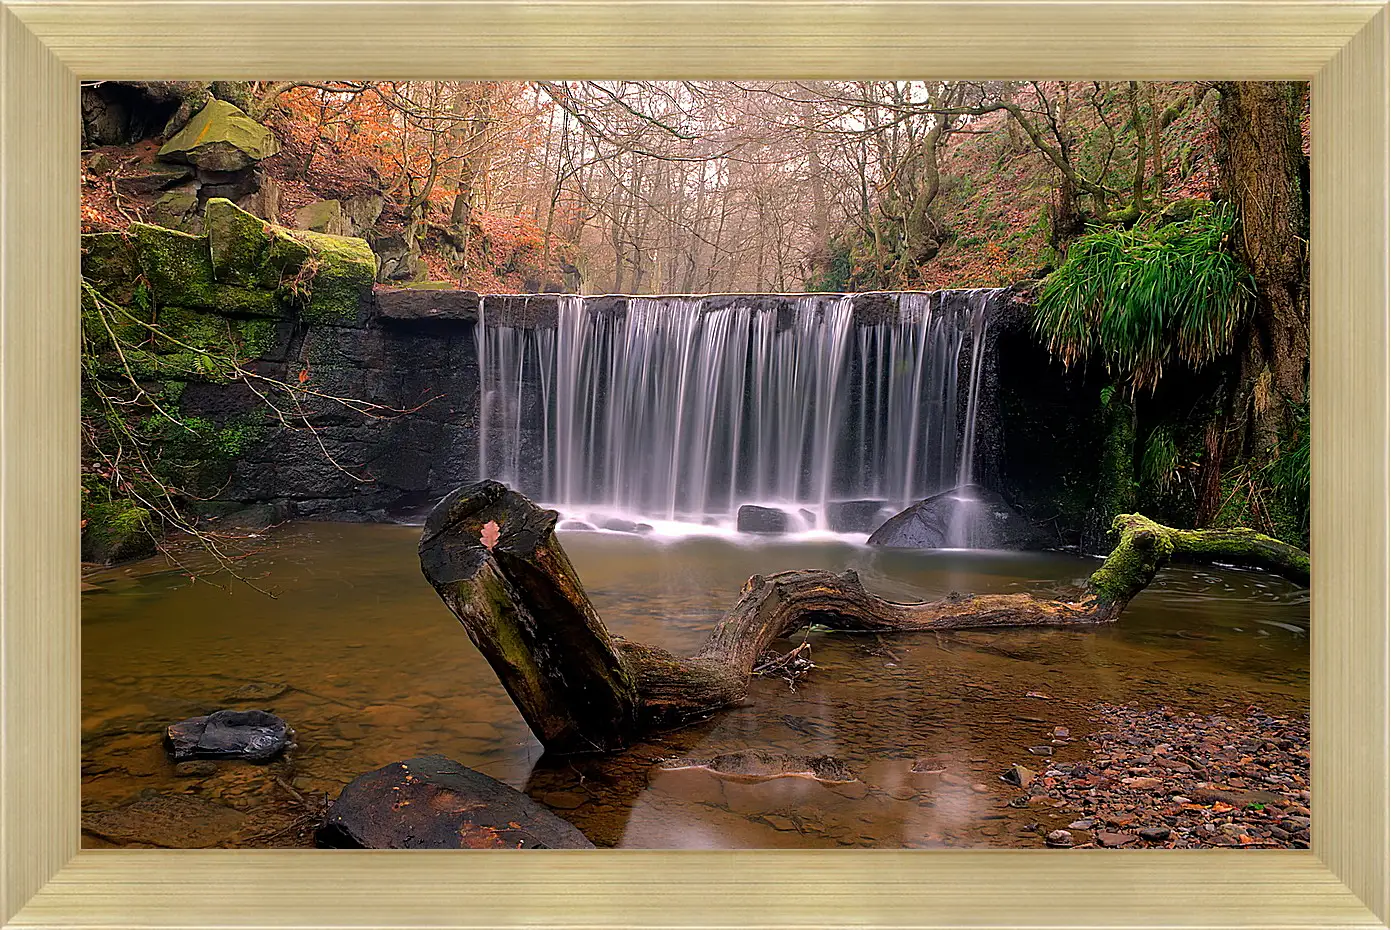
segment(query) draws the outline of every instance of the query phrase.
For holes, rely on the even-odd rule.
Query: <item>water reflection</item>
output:
[[[794,689],[780,680],[757,679],[745,704],[612,758],[545,757],[487,666],[419,573],[414,527],[306,524],[288,528],[243,568],[279,594],[273,601],[242,586],[223,591],[171,572],[117,570],[95,580],[104,590],[83,597],[83,804],[89,811],[116,807],[153,790],[215,801],[248,814],[246,827],[218,845],[265,845],[256,827],[284,797],[271,775],[300,794],[335,793],[355,775],[399,759],[436,751],[526,791],[581,828],[598,845],[670,847],[1038,845],[1031,828],[1052,812],[1008,806],[1017,794],[997,778],[1010,763],[1046,766],[1028,747],[1051,745],[1055,726],[1086,734],[1089,708],[1102,701],[1209,711],[1225,702],[1260,703],[1273,713],[1308,709],[1308,593],[1269,576],[1231,571],[1170,568],[1113,628],[867,636],[809,634],[817,670]],[[614,632],[679,651],[694,650],[752,571],[854,567],[874,592],[901,600],[959,592],[1055,591],[1088,575],[1096,562],[1059,554],[876,551],[839,542],[732,542],[703,536],[663,544],[618,534],[574,533],[562,537],[591,597]],[[159,729],[170,721],[223,706],[259,706],[285,717],[298,731],[299,748],[273,771],[232,763],[205,777],[178,776],[158,748]],[[698,769],[661,770],[664,758],[712,756],[743,749],[802,756],[836,756],[859,780],[831,785],[797,775],[749,782]],[[272,699],[246,702],[235,693],[253,681],[288,686]],[[1087,751],[1076,740],[1054,745],[1053,763],[1079,760]]]

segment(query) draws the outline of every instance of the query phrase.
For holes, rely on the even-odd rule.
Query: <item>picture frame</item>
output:
[[[12,927],[291,926],[878,927],[983,926],[1388,926],[1388,513],[1388,21],[1386,3],[1285,0],[1278,2],[929,2],[921,0],[565,0],[444,2],[0,0],[0,628],[0,921]],[[1307,79],[1312,81],[1312,470],[1311,766],[1313,841],[1310,851],[1160,851],[422,852],[80,850],[78,385],[79,81],[83,79],[370,77],[522,78],[543,73],[572,77],[1065,77]]]

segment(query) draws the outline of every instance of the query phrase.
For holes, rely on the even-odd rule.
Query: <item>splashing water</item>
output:
[[[826,530],[826,503],[839,500],[880,500],[894,508],[972,479],[989,310],[1002,290],[877,295],[880,310],[860,313],[857,295],[807,295],[795,297],[633,297],[616,313],[612,301],[563,296],[555,329],[500,324],[483,309],[475,333],[481,375],[480,473],[508,483],[572,516],[621,515],[650,522],[728,528],[741,504],[756,503],[788,510],[795,524]]]

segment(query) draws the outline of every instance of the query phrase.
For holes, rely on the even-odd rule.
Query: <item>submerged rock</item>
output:
[[[829,756],[805,756],[774,753],[750,749],[720,754],[706,759],[692,758],[676,758],[662,763],[660,768],[669,771],[700,769],[724,778],[740,781],[758,781],[786,777],[801,777],[829,783],[846,783],[858,780],[843,761]]]
[[[197,759],[223,759],[259,762],[270,760],[285,750],[290,744],[292,732],[284,720],[272,714],[258,710],[241,711],[219,710],[209,715],[190,718],[171,725],[166,730],[165,747],[175,762]]]
[[[83,813],[82,826],[84,831],[111,841],[123,843],[142,843],[165,848],[206,848],[226,843],[243,826],[245,815],[233,809],[211,801],[185,795],[162,795],[156,794],[111,810]]]
[[[790,515],[783,510],[748,504],[740,506],[737,515],[736,529],[740,532],[767,534],[778,534],[787,533],[790,529]]]
[[[316,845],[329,848],[410,849],[443,848],[549,848],[560,849],[593,848],[593,844],[577,829],[519,791],[437,754],[393,763],[355,778],[331,805],[324,823],[316,831]]]
[[[974,485],[965,485],[919,501],[891,518],[869,537],[869,545],[903,548],[972,548],[1017,550],[1040,549],[1047,545],[1047,538],[1004,500],[997,492]]]

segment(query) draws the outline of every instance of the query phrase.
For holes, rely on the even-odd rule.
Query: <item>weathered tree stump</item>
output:
[[[1308,584],[1308,554],[1251,530],[1177,530],[1132,513],[1115,519],[1119,542],[1100,569],[1070,596],[1049,599],[1025,594],[955,595],[927,603],[895,603],[866,592],[856,572],[792,571],[749,578],[739,598],[696,654],[685,657],[609,634],[553,532],[558,516],[495,481],[485,481],[453,491],[428,516],[420,546],[422,571],[494,669],[534,733],[548,750],[562,753],[610,751],[623,748],[652,730],[679,725],[745,698],[755,663],[773,642],[812,623],[843,632],[911,632],[1038,626],[1087,626],[1114,622],[1168,561],[1221,562],[1265,569]]]

